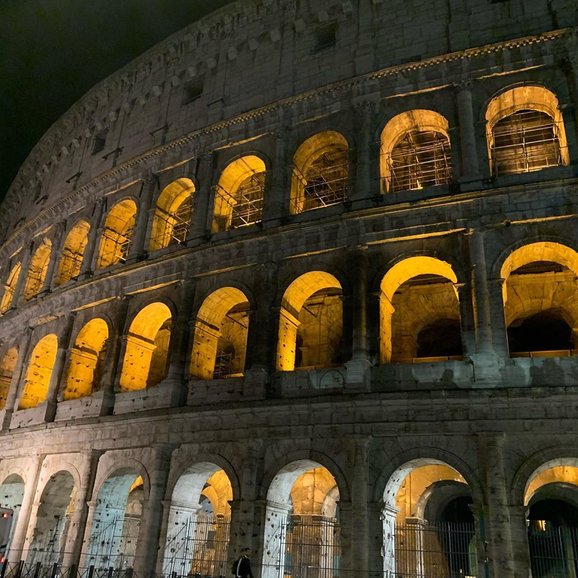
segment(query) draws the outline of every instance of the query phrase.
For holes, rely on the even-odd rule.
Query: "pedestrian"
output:
[[[250,548],[244,548],[241,552],[242,554],[240,558],[236,561],[233,567],[234,571],[234,576],[237,578],[253,578],[249,556],[251,552]]]

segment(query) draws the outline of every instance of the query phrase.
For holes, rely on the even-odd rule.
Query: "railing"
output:
[[[297,188],[302,188],[302,194],[297,198],[292,199],[292,213],[298,213],[309,210],[326,207],[348,201],[348,162],[330,164],[315,171],[309,170],[305,176],[297,166],[293,166],[293,177],[301,184]]]
[[[574,527],[557,526],[545,521],[531,521],[528,530],[528,537],[532,574],[532,578],[575,578],[578,574],[578,528]]]

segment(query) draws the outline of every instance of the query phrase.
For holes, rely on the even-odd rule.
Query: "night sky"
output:
[[[206,14],[231,2],[231,0],[0,0],[0,199],[4,196],[18,169],[42,134],[76,101],[94,85],[158,42]]]

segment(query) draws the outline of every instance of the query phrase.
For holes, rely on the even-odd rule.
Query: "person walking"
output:
[[[234,574],[236,578],[253,578],[249,556],[251,552],[250,548],[243,548],[241,557],[236,561],[234,568],[235,569]]]

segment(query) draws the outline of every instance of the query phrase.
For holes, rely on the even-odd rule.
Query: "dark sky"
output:
[[[73,103],[98,82],[161,40],[202,16],[231,2],[231,0],[0,0],[0,199],[4,196],[19,167],[40,137]]]

